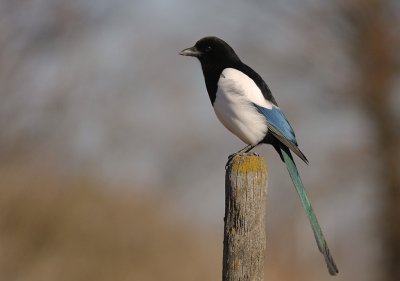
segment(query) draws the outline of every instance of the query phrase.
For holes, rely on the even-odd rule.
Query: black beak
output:
[[[200,57],[202,53],[200,51],[199,52],[195,46],[182,50],[179,54],[180,55],[185,56]]]

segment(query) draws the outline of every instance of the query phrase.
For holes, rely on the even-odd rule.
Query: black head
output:
[[[214,103],[216,97],[217,85],[220,75],[225,68],[231,67],[238,68],[238,66],[242,64],[233,49],[223,40],[216,37],[205,37],[196,42],[196,44],[192,47],[180,51],[180,55],[186,56],[190,56],[198,58],[201,64],[208,93],[212,104]]]
[[[194,46],[183,50],[178,54],[185,56],[190,56],[198,58],[202,64],[218,64],[222,65],[226,64],[235,63],[240,60],[234,51],[226,42],[221,39],[216,37],[211,36],[209,37],[205,37],[196,42]]]

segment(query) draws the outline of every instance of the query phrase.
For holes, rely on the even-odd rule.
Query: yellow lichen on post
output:
[[[261,156],[255,155],[243,155],[239,154],[241,155],[235,155],[231,161],[230,165],[232,173],[236,173],[245,174],[253,172],[259,172],[267,174],[267,168],[266,164],[264,160]]]

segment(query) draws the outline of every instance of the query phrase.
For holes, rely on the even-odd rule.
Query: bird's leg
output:
[[[256,145],[252,145],[250,144],[248,145],[242,149],[241,149],[235,153],[232,154],[228,156],[228,160],[226,164],[225,169],[227,169],[227,168],[231,162],[234,157],[235,156],[239,154],[246,153],[247,153],[253,149]]]
[[[256,145],[249,145],[245,147],[244,153],[247,153],[251,151]]]
[[[257,146],[258,145],[250,145],[248,146],[247,146],[245,151],[243,152],[246,154],[248,154],[251,150]],[[250,155],[260,156],[255,152],[251,152],[253,153],[250,153]]]
[[[229,159],[234,157],[235,155],[243,153],[243,152],[246,153],[252,149],[254,148],[254,146],[249,144],[248,146],[247,144],[247,146],[232,154],[228,157]]]

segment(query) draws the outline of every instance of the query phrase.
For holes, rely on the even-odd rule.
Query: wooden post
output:
[[[238,155],[233,158],[226,171],[225,182],[225,206],[224,229],[223,266],[223,281],[262,281],[264,276],[264,264],[266,244],[266,207],[267,185],[267,168],[263,158],[255,155]]]

